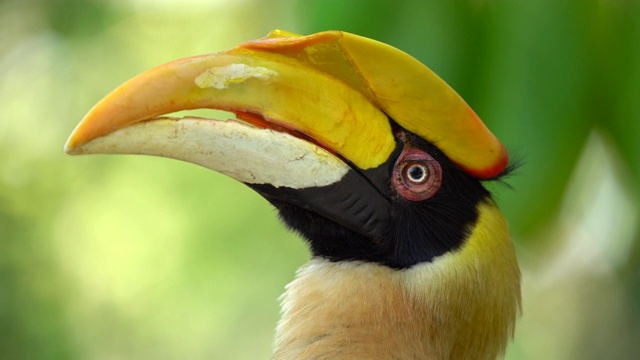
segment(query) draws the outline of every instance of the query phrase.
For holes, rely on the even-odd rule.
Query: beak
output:
[[[334,31],[302,36],[276,30],[265,38],[245,43],[225,52],[182,59],[155,68],[128,81],[99,102],[76,127],[65,145],[65,153],[72,154],[110,153],[145,154],[173,158],[198,164],[230,176],[251,186],[273,202],[283,201],[318,213],[372,239],[379,238],[389,204],[386,185],[377,178],[393,160],[393,155],[398,149],[389,117],[402,127],[434,143],[457,164],[474,176],[488,179],[503,171],[508,159],[504,148],[460,97],[443,81],[412,57],[390,46],[351,34]],[[188,117],[176,118],[165,115],[178,111],[204,108],[224,110],[236,114],[236,119],[229,121]]]
[[[386,161],[394,148],[395,143],[387,116],[363,95],[340,80],[297,61],[285,55],[264,51],[254,51],[242,45],[226,52],[183,59],[163,65],[144,73],[122,85],[97,104],[78,125],[65,145],[65,151],[69,154],[96,153],[94,140],[140,122],[155,120],[160,116],[179,111],[205,108],[223,110],[235,113],[237,118],[258,127],[265,127],[307,139],[331,152],[348,159],[362,169],[373,168]],[[98,152],[109,150],[103,147]]]

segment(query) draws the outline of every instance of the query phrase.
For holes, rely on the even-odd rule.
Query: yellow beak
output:
[[[390,46],[348,33],[333,31],[301,36],[276,30],[265,38],[244,43],[229,51],[179,60],[163,65],[144,73],[122,85],[97,104],[78,125],[65,145],[65,152],[75,154],[108,151],[91,148],[94,140],[141,122],[155,120],[163,115],[182,110],[209,108],[234,112],[239,119],[259,127],[265,127],[288,133],[314,143],[363,170],[374,168],[388,160],[396,145],[389,118],[404,128],[434,143],[454,162],[470,174],[480,178],[490,178],[500,173],[509,161],[503,146],[455,91],[429,69],[407,54]]]

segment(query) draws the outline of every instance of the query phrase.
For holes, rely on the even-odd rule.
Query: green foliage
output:
[[[60,152],[65,138],[90,107],[114,87],[146,68],[180,57],[225,49],[243,40],[256,38],[277,27],[304,34],[335,28],[378,39],[405,50],[432,68],[458,91],[524,165],[507,181],[515,190],[490,183],[511,224],[525,272],[524,316],[508,358],[624,359],[640,352],[636,339],[640,338],[640,237],[637,224],[640,199],[640,100],[640,2],[611,0],[469,1],[289,0],[155,2],[139,0],[126,2],[60,0],[0,2],[0,189],[0,358],[80,358],[267,358],[278,310],[276,298],[308,255],[303,243],[278,225],[275,214],[263,200],[240,185],[194,166],[159,159],[116,157],[68,158]],[[575,183],[602,188],[602,175],[614,182],[614,194],[631,204],[633,220],[620,223],[633,239],[629,245],[614,235],[590,258],[591,240],[571,223],[587,210],[619,214],[619,208],[589,209],[598,192],[570,200]],[[607,155],[584,161],[585,151],[593,147],[595,133]],[[612,262],[607,251],[619,248],[624,255]]]

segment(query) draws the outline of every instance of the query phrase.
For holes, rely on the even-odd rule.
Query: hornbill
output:
[[[301,267],[282,297],[282,316],[276,331],[273,359],[494,359],[503,356],[520,308],[520,274],[507,223],[482,181],[497,179],[509,168],[507,151],[464,100],[440,78],[413,57],[389,45],[341,31],[326,31],[304,37],[277,29],[264,38],[247,42],[227,51],[173,61],[131,79],[100,101],[77,126],[64,146],[68,154],[110,153],[155,155],[191,162],[230,176],[258,192],[276,208],[282,221],[307,241],[313,257]],[[224,110],[235,114],[235,119],[225,120],[166,116],[172,112],[204,108]]]

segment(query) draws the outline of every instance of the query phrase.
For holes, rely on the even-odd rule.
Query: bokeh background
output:
[[[510,222],[523,270],[524,312],[506,359],[635,359],[640,353],[640,188],[640,2],[631,0],[443,1],[259,0],[1,0],[0,5],[0,359],[264,359],[270,355],[273,331],[278,315],[278,297],[308,254],[302,242],[281,227],[271,206],[250,190],[220,175],[189,164],[163,159],[128,156],[68,157],[61,148],[70,131],[94,103],[125,80],[149,68],[177,58],[227,49],[242,41],[261,37],[276,27],[304,34],[336,28],[371,37],[401,48],[424,62],[454,86],[524,165],[507,181],[510,186],[490,185]]]

